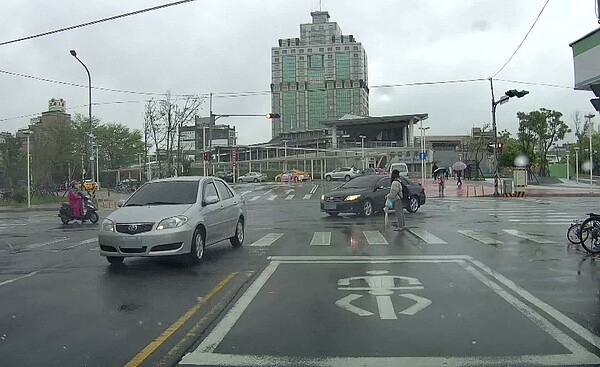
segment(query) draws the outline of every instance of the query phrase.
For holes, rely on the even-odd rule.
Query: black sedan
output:
[[[385,203],[385,197],[389,192],[391,184],[389,176],[370,175],[354,178],[337,189],[322,195],[320,203],[320,210],[332,216],[336,216],[340,213],[355,213],[362,216],[368,217],[375,213],[383,210]],[[402,184],[408,189],[408,195],[404,199],[404,207],[410,212],[416,212],[421,205],[425,204],[426,198],[424,189],[419,183],[415,183],[404,177],[401,177]]]
[[[227,182],[233,183],[234,179],[233,176],[233,172],[230,170],[226,171],[218,171],[213,175]]]

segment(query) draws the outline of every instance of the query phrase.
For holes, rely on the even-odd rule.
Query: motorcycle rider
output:
[[[68,195],[69,205],[73,218],[79,219],[83,218],[84,214],[84,206],[83,197],[81,193],[77,188],[77,181],[71,180],[69,187]]]

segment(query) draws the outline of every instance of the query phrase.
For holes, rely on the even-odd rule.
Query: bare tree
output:
[[[486,137],[485,133],[489,130],[490,126],[489,124],[484,124],[481,128],[481,134],[473,136],[467,139],[466,146],[466,154],[467,158],[465,163],[469,164],[475,172],[475,178],[478,179],[481,171],[481,163],[485,158],[487,153],[487,149],[490,142],[490,139]],[[472,167],[474,163],[475,167]]]

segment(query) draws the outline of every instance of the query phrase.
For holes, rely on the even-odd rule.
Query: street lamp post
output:
[[[425,129],[422,125],[422,119],[420,122],[420,126],[419,128],[421,136],[421,157],[420,155],[421,163],[421,182],[423,183],[425,182],[426,160],[425,154],[426,148],[426,140],[425,142],[426,135],[426,131],[431,128],[429,127],[425,127]]]
[[[566,170],[566,178],[568,182],[570,179],[570,160],[570,155],[571,154],[567,153],[565,155],[567,161]]]
[[[31,182],[30,161],[30,136],[33,132],[30,130],[26,130],[22,132],[27,135],[27,204],[29,209],[31,206]]]
[[[361,135],[357,136],[361,139],[362,160],[363,162],[363,172],[366,168],[365,149],[364,145],[364,141],[366,137],[366,136],[361,134]]]
[[[574,150],[575,150],[576,162],[576,183],[579,183],[579,147],[575,147]]]
[[[92,116],[92,88],[91,75],[87,66],[78,58],[75,50],[70,50],[70,54],[84,67],[87,73],[88,77],[88,109],[90,129],[89,131],[90,139],[93,139]],[[94,169],[94,165],[92,163],[92,179],[94,182],[96,181]],[[93,140],[90,141],[90,147],[93,143]],[[93,156],[93,150],[92,153]]]
[[[590,190],[594,189],[593,188],[593,159],[592,142],[593,124],[591,120],[595,115],[593,114],[589,114],[585,116],[588,120],[589,143],[589,152],[590,174]]]
[[[99,161],[99,151],[100,145],[95,144],[96,152],[96,175],[97,177],[96,184],[98,190],[100,187],[100,180]],[[141,182],[141,179],[140,180]]]
[[[284,172],[287,172],[287,146],[288,140],[283,140],[284,144]]]

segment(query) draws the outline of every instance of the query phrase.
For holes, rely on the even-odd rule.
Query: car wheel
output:
[[[195,230],[192,240],[192,243],[190,252],[188,255],[190,261],[194,264],[198,264],[202,259],[204,254],[205,244],[205,233],[200,227]]]
[[[234,236],[230,238],[231,245],[234,247],[241,247],[243,243],[245,234],[244,229],[244,222],[242,218],[240,217],[237,223],[236,227],[236,231]]]
[[[256,178],[252,181],[254,181],[254,183],[258,183],[260,181]]]
[[[339,212],[327,212],[328,215],[332,217],[335,217],[339,215]]]
[[[99,221],[99,217],[97,213],[95,212],[91,212],[89,218],[91,222],[95,224],[96,223]]]
[[[417,212],[420,206],[419,200],[417,196],[411,196],[409,199],[408,207],[407,210],[411,213]]]
[[[244,181],[242,179],[238,179],[238,183],[242,183]]]
[[[361,207],[359,215],[366,217],[371,217],[369,216],[373,215],[374,209],[373,211],[373,206],[372,202],[368,199],[365,199]]]
[[[330,176],[325,176],[326,181],[332,181],[332,177]]]
[[[119,265],[123,263],[124,259],[124,257],[118,256],[107,256],[107,261],[112,265]]]
[[[62,223],[66,225],[67,224],[69,223],[69,219],[65,216],[61,216],[60,218]]]
[[[345,181],[350,181],[351,180],[351,176],[350,175],[346,175],[345,177]]]

